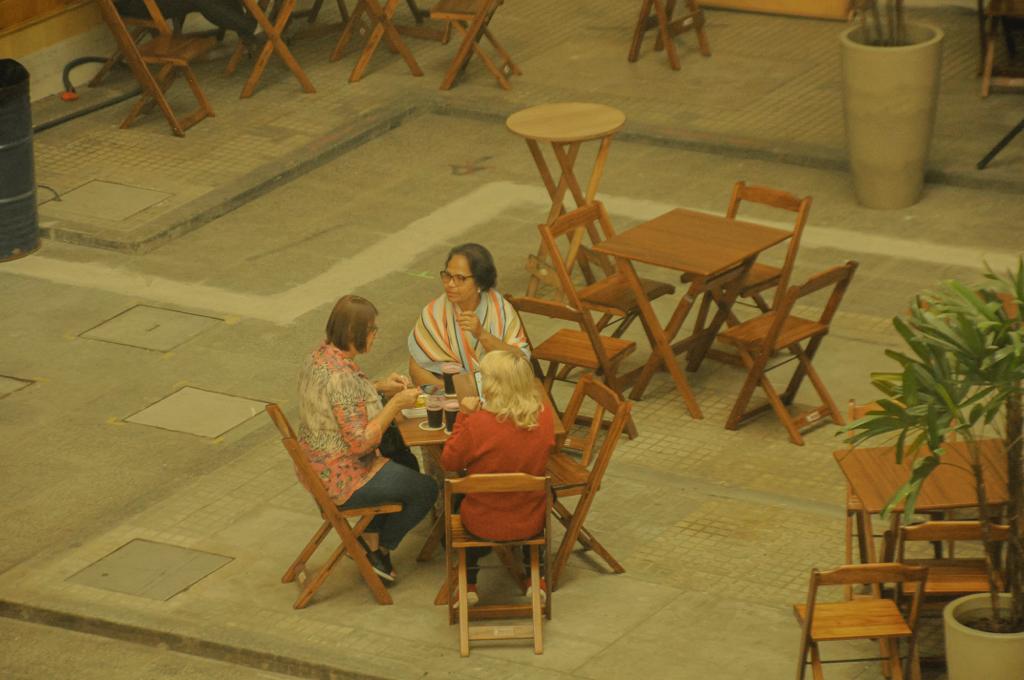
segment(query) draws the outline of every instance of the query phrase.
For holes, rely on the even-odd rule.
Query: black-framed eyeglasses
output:
[[[442,270],[439,272],[442,283],[446,284],[452,281],[458,285],[460,285],[473,278],[474,277],[471,275],[452,274],[446,270]]]

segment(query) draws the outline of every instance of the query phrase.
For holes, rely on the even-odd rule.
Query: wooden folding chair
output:
[[[917,542],[928,542],[933,544],[953,541],[973,543],[981,546],[983,551],[987,549],[983,542],[984,534],[980,520],[966,521],[930,521],[914,525],[900,527],[898,540],[896,561],[903,564],[927,567],[929,571],[929,578],[924,590],[924,606],[932,605],[940,607],[959,596],[976,593],[985,593],[989,591],[989,574],[987,560],[993,565],[994,584],[999,591],[1004,590],[1007,582],[1002,566],[1000,550],[994,550],[986,556],[974,557],[945,557],[917,558],[908,556],[910,544]],[[989,541],[1004,544],[1009,540],[1010,530],[1008,525],[992,523],[990,527]]]
[[[684,0],[688,11],[682,16],[673,18],[677,0],[642,0],[638,21],[635,27],[628,58],[631,63],[637,61],[643,39],[647,31],[653,28],[658,28],[658,35],[655,46],[656,51],[665,49],[672,69],[679,70],[681,66],[679,58],[674,42],[674,37],[692,29],[697,35],[700,52],[705,57],[710,57],[710,48],[704,28],[705,21],[703,11],[699,8],[696,0]]]
[[[769,409],[773,409],[786,429],[792,442],[799,445],[804,444],[800,430],[817,422],[824,416],[828,416],[837,424],[844,424],[843,418],[812,363],[858,265],[853,260],[811,277],[804,285],[791,287],[772,311],[727,329],[718,335],[719,339],[737,348],[741,359],[748,370],[748,375],[726,423],[726,429],[736,429],[740,423]],[[819,318],[813,321],[791,314],[796,302],[805,296],[832,286],[832,292]],[[808,377],[822,402],[819,406],[795,418],[786,409],[793,401],[804,377]],[[767,377],[767,372],[795,359],[798,364],[784,392],[780,395]],[[759,386],[765,391],[768,403],[747,411],[747,407],[754,391]],[[772,366],[768,362],[785,348],[792,356]],[[800,344],[807,341],[806,349]]]
[[[794,606],[795,615],[802,629],[797,675],[797,680],[805,679],[807,664],[811,665],[815,680],[824,679],[822,664],[871,661],[883,661],[883,674],[893,680],[902,680],[907,677],[919,680],[920,674],[917,645],[917,626],[922,595],[930,571],[925,567],[888,563],[867,565],[850,565],[823,572],[813,568],[806,604]],[[848,640],[877,639],[883,653],[878,657],[822,661],[819,649],[819,642]],[[840,602],[817,602],[818,588],[822,586],[850,586],[855,584],[869,584],[876,596]],[[895,601],[880,596],[881,585],[888,584],[916,584],[908,614],[905,618]],[[904,665],[900,661],[898,641],[905,638],[910,642]]]
[[[603,315],[595,324],[602,331],[612,323],[617,323],[612,337],[620,337],[639,315],[639,307],[634,294],[623,274],[613,267],[605,273],[592,266],[583,237],[590,236],[591,246],[615,234],[614,229],[604,205],[598,200],[559,216],[551,223],[538,225],[544,251],[551,260],[550,265],[543,264],[532,267],[539,279],[553,287],[559,296],[577,300],[583,308],[597,312]],[[650,301],[675,292],[673,285],[650,279],[640,278],[646,297]],[[573,271],[576,267],[580,270],[585,284],[577,288],[573,281]],[[596,239],[592,227],[596,223],[602,228]],[[559,244],[560,239],[565,247],[564,254]]]
[[[1024,68],[1019,63],[1015,68],[1011,65],[1000,66],[995,63],[996,52],[1001,26],[1007,31],[1006,24],[1008,19],[1024,19],[1024,0],[991,0],[985,10],[984,49],[984,58],[982,72],[981,97],[988,97],[992,85],[1017,88],[1024,87]]]
[[[615,573],[625,573],[624,568],[584,525],[620,436],[629,419],[631,404],[622,399],[606,386],[599,383],[590,375],[585,375],[579,381],[563,416],[563,423],[567,433],[571,432],[574,425],[578,422],[581,409],[587,401],[594,407],[585,436],[567,435],[559,449],[550,456],[547,468],[555,495],[553,506],[554,516],[566,529],[551,569],[551,590],[557,589],[561,574],[576,543],[580,543],[584,550],[591,550],[602,558]],[[570,511],[564,504],[564,498],[579,497],[574,509]],[[602,428],[605,411],[613,416],[607,428]]]
[[[537,477],[522,473],[481,474],[445,480],[444,495],[446,562],[446,582],[444,587],[447,600],[449,624],[459,623],[460,654],[464,657],[469,655],[470,641],[518,639],[533,639],[535,655],[543,653],[543,634],[542,617],[551,618],[552,597],[550,591],[543,600],[541,594],[541,572],[543,568],[545,582],[550,583],[550,554],[549,547],[551,502],[551,478]],[[545,525],[540,535],[517,541],[493,541],[474,536],[464,528],[460,515],[453,513],[453,498],[455,494],[484,493],[525,493],[543,493],[545,498]],[[505,555],[504,561],[512,569],[516,560],[508,554],[513,546],[522,546],[529,549],[532,595],[530,605],[515,604],[468,605],[468,587],[465,549],[469,548],[490,547]],[[519,618],[532,617],[532,625],[469,627],[470,620]],[[544,566],[540,565],[542,547],[545,551]]]
[[[188,128],[214,113],[190,66],[190,62],[210,49],[216,40],[212,37],[176,36],[157,6],[155,0],[144,0],[157,34],[150,40],[139,45],[129,31],[125,22],[111,0],[98,0],[99,7],[124,59],[128,63],[143,93],[120,127],[127,128],[143,113],[151,109],[154,104],[159,107],[175,135],[182,136]],[[179,74],[185,78],[199,105],[195,111],[181,118],[176,116],[166,98],[165,94]],[[150,70],[150,65],[160,66],[156,77]]]
[[[447,90],[451,88],[459,74],[464,71],[473,53],[477,54],[486,67],[497,80],[500,86],[506,90],[512,89],[506,76],[522,75],[521,70],[512,60],[510,55],[495,38],[489,26],[497,9],[503,4],[503,0],[441,0],[429,11],[432,19],[449,22],[464,38],[453,61],[442,82],[440,89]],[[486,37],[502,60],[500,69],[482,48],[480,42]]]
[[[278,405],[269,403],[265,409],[282,436],[282,443],[292,459],[300,481],[313,497],[323,518],[322,524],[283,575],[282,583],[290,583],[298,578],[302,589],[292,608],[299,609],[304,608],[341,558],[347,553],[356,564],[364,581],[379,604],[393,604],[393,600],[378,576],[373,570],[358,539],[376,515],[400,512],[403,508],[400,503],[386,504],[348,509],[339,509],[332,500],[311,466],[305,454],[298,443],[291,427]],[[305,578],[306,563],[333,527],[342,542],[312,578]],[[350,518],[358,518],[354,526],[348,523]]]
[[[780,301],[783,293],[787,290],[812,201],[810,195],[802,198],[781,190],[758,186],[749,186],[743,181],[737,181],[734,186],[726,214],[728,219],[736,219],[742,202],[755,203],[795,213],[794,226],[782,266],[778,267],[755,262],[745,276],[738,297],[751,299],[761,312],[767,312]],[[704,328],[710,307],[713,293],[704,295],[694,328]],[[764,299],[763,294],[770,289],[774,289],[772,306]],[[680,279],[686,284],[692,278],[684,274]],[[733,316],[729,321],[731,325],[738,322]]]
[[[561,328],[537,346],[533,344],[523,323],[523,328],[531,347],[531,359],[538,376],[543,379],[544,385],[550,395],[554,380],[566,378],[559,370],[562,365],[571,369],[579,368],[593,372],[621,398],[623,388],[618,373],[618,368],[623,359],[636,349],[634,342],[600,334],[589,311],[582,309],[578,300],[573,300],[571,305],[535,297],[505,295],[519,314],[529,313],[578,324],[578,329]],[[632,438],[638,434],[630,416],[625,427]],[[543,371],[540,362],[548,362],[547,372]]]

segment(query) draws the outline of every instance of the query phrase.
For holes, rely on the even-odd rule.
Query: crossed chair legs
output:
[[[154,105],[159,106],[176,136],[184,136],[186,130],[205,118],[215,115],[193,72],[187,62],[177,60],[163,63],[160,70],[153,79],[157,92],[150,91],[149,87],[144,87],[142,94],[119,127],[127,128],[141,115],[152,110]],[[180,118],[175,115],[166,99],[165,94],[179,74],[183,75],[200,107],[188,115]]]

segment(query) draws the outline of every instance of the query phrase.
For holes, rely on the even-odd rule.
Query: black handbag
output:
[[[418,472],[420,472],[419,462],[409,447],[405,444],[398,427],[393,420],[383,433],[379,447],[381,454],[392,461]]]

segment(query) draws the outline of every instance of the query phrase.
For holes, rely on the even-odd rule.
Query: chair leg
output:
[[[533,624],[534,652],[539,655],[543,653],[543,631],[541,593],[541,584],[539,562],[539,547],[535,545],[529,545],[532,592],[532,603],[531,601]]]
[[[595,495],[589,491],[581,495],[574,511],[570,512],[566,506],[559,500],[555,500],[552,505],[555,516],[566,529],[564,536],[551,569],[552,579],[550,587],[553,592],[556,588],[562,572],[574,547],[577,542],[600,556],[608,565],[614,573],[624,573],[625,569],[585,528],[584,523]]]
[[[812,641],[810,646],[812,665],[812,673],[814,680],[824,680],[823,669],[818,646],[817,643]]]
[[[458,593],[460,606],[458,607],[459,627],[460,654],[463,658],[469,656],[469,621],[468,590],[466,559],[466,553],[464,549],[457,549],[458,557]]]
[[[503,61],[503,65],[508,69],[510,74],[515,75],[522,75],[522,72],[514,62],[511,56],[497,40],[486,25],[483,30],[484,34],[491,43]]]
[[[992,73],[994,65],[994,59],[996,39],[996,33],[993,29],[995,25],[994,20],[990,26],[986,45],[984,63],[982,73],[982,82],[981,95],[983,98],[989,96],[990,92]]]
[[[282,583],[288,583],[293,582],[297,575],[304,567],[307,561],[317,549],[330,530],[331,526],[330,522],[325,520],[320,527],[295,560],[286,571],[282,577]]]
[[[329,574],[340,558],[345,554],[346,550],[343,543],[333,552],[327,561],[318,571],[313,578],[308,581],[301,592],[299,596],[293,604],[293,609],[301,609],[305,607],[316,592],[326,579]]]
[[[638,58],[640,49],[647,25],[652,6],[653,0],[643,0],[640,8],[639,15],[635,28],[628,55],[628,62],[636,62]]]

